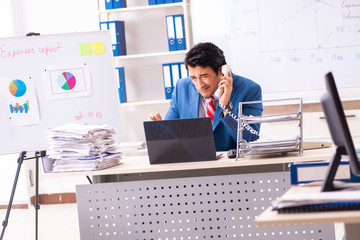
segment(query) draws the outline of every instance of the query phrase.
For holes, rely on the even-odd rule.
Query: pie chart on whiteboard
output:
[[[59,85],[62,89],[67,91],[73,89],[75,87],[76,83],[76,79],[74,75],[72,73],[68,72],[64,72],[60,74],[57,80]]]
[[[26,86],[24,82],[18,79],[16,79],[11,82],[9,86],[9,90],[12,95],[16,97],[20,97],[24,95],[26,92]]]

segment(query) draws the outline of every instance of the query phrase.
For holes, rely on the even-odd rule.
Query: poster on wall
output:
[[[76,64],[59,65],[53,66],[49,66],[44,68],[44,83],[46,94],[48,100],[53,100],[83,97],[92,95],[92,88],[89,68],[86,63],[78,63]]]
[[[36,93],[33,81],[31,77],[12,77],[0,79],[0,93],[3,110],[5,118],[5,122],[7,127],[14,127],[30,125],[38,124],[40,122],[39,111]]]

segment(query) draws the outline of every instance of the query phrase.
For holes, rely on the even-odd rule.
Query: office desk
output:
[[[99,178],[96,184],[78,185],[76,189],[78,208],[81,239],[98,239],[102,237],[109,239],[246,239],[288,239],[302,232],[301,239],[335,239],[334,225],[319,225],[288,227],[255,228],[254,221],[258,215],[268,207],[271,201],[282,195],[290,186],[290,176],[288,171],[288,164],[292,162],[323,160],[329,159],[332,154],[332,149],[307,150],[301,157],[294,153],[287,156],[246,157],[236,161],[225,156],[215,161],[193,162],[172,164],[150,165],[145,151],[137,156],[125,156],[122,165],[101,171],[72,173],[53,173],[44,175],[54,176],[92,175]],[[114,175],[121,176],[117,179],[105,179]]]
[[[331,211],[323,212],[301,213],[292,213],[280,214],[276,211],[274,211],[269,207],[255,220],[256,226],[266,226],[302,224],[311,224],[328,223],[343,222],[345,227],[346,240],[358,240],[360,233],[360,211]],[[284,195],[289,195],[305,193],[311,193],[320,192],[320,186],[304,187],[296,186],[290,188]]]
[[[220,174],[225,173],[233,174],[231,172],[242,173],[259,173],[264,172],[287,171],[289,163],[300,162],[304,162],[324,160],[329,160],[335,150],[332,148],[322,148],[324,149],[307,150],[300,156],[296,153],[290,153],[284,156],[279,154],[264,156],[246,156],[236,161],[227,157],[225,151],[219,160],[212,161],[190,162],[171,164],[164,164],[150,165],[146,150],[133,151],[125,152],[122,160],[123,164],[107,169],[99,171],[69,172],[59,173],[50,173],[42,174],[46,177],[87,176],[102,176],[118,174],[122,175],[135,174],[142,174],[159,173],[195,171],[200,175],[211,170],[220,171]],[[51,168],[46,165],[47,170]]]

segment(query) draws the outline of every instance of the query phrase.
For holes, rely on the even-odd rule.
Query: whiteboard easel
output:
[[[117,133],[115,137],[118,141],[122,139],[122,124],[119,99],[115,76],[113,58],[111,46],[110,35],[108,31],[98,31],[94,32],[78,33],[23,37],[0,39],[0,86],[1,90],[0,101],[0,153],[45,150],[50,146],[46,136],[46,130],[70,122],[82,124],[107,124],[115,128]],[[38,119],[27,116],[34,111],[38,111]],[[36,96],[20,95],[24,92],[34,94]],[[24,111],[15,113],[22,106]],[[8,89],[12,82],[12,92]],[[13,122],[14,118],[18,118],[18,122]],[[26,106],[29,112],[25,113]],[[24,91],[24,85],[28,88]],[[14,110],[12,114],[10,106]]]

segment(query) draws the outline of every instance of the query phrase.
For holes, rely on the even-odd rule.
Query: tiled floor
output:
[[[39,222],[38,239],[41,240],[80,240],[79,228],[76,204],[62,204],[60,205],[41,205],[39,212]],[[8,225],[6,228],[3,240],[21,240],[19,239],[28,240],[35,239],[35,211],[33,207],[26,209],[15,209],[11,210]],[[0,210],[0,221],[3,222],[6,214],[6,210]]]

